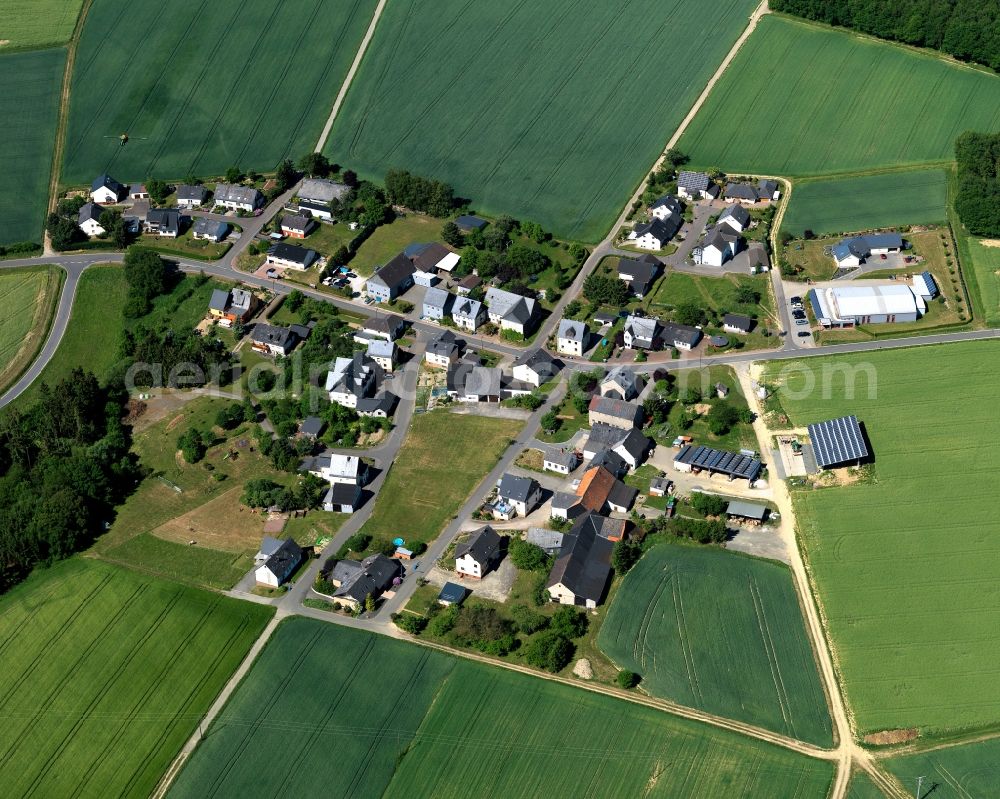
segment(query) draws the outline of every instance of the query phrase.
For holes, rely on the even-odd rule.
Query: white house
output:
[[[220,205],[229,209],[251,213],[264,205],[264,197],[256,188],[224,183],[218,183],[214,192],[214,201],[216,205]]]
[[[702,246],[702,264],[720,267],[737,253],[742,240],[739,234],[727,224],[720,224],[709,231]]]
[[[531,513],[541,502],[541,487],[533,478],[523,477],[505,473],[501,479],[498,488],[498,497],[505,502],[513,507],[517,514],[523,517]]]
[[[207,192],[203,186],[182,184],[176,188],[176,203],[178,208],[187,209],[192,209],[201,206],[205,200]]]
[[[304,465],[307,471],[329,483],[336,484],[359,485],[363,483],[367,470],[364,463],[358,456],[348,455],[332,452],[328,452],[306,461]]]
[[[678,196],[683,198],[696,200],[703,199],[713,199],[718,196],[719,188],[707,174],[699,172],[681,171],[678,175]]]
[[[537,302],[533,299],[497,288],[489,288],[484,296],[490,321],[504,330],[510,330],[525,336],[533,326],[535,321],[538,307]]]
[[[476,331],[485,321],[487,317],[486,310],[480,301],[467,298],[459,298],[453,303],[452,318],[458,328],[472,332]]]
[[[832,254],[839,268],[846,268],[859,266],[873,255],[885,255],[891,253],[898,253],[902,250],[904,242],[901,235],[897,233],[882,233],[855,237],[842,240],[832,248]]]
[[[682,217],[683,211],[680,202],[674,197],[670,195],[666,195],[656,200],[649,208],[649,213],[652,218],[663,220],[673,216]]]
[[[742,233],[750,226],[751,218],[749,212],[742,205],[734,204],[727,207],[720,215],[717,221],[719,225],[726,224],[732,228],[738,233]]]
[[[543,470],[550,471],[560,474],[567,475],[577,468],[580,462],[577,452],[571,449],[562,449],[560,450],[548,452],[543,455]]]
[[[393,372],[397,357],[397,345],[393,342],[378,338],[371,340],[368,344],[367,355],[386,372]]]
[[[505,539],[499,535],[488,525],[472,533],[468,541],[462,542],[457,545],[455,551],[455,570],[460,576],[481,579],[502,560]]]
[[[459,359],[461,346],[458,340],[450,330],[445,330],[431,341],[427,345],[425,352],[425,361],[431,365],[446,368]]]
[[[558,363],[543,349],[540,348],[522,353],[514,362],[512,371],[513,379],[538,387],[552,379],[558,373]]]
[[[93,202],[88,202],[80,208],[78,216],[78,226],[88,237],[92,237],[104,234],[106,231],[100,224],[99,220],[100,216],[104,209],[100,206]]]
[[[126,194],[126,187],[106,173],[96,178],[91,185],[90,198],[92,202],[100,204],[113,204],[119,202]]]
[[[626,320],[623,334],[625,346],[631,349],[654,349],[656,344],[659,325],[659,320],[655,318],[629,315]]]
[[[328,393],[330,401],[349,408],[357,409],[359,400],[374,396],[376,379],[374,370],[375,364],[363,352],[355,352],[352,357],[338,357],[334,362],[325,382],[325,389]]]
[[[661,250],[677,232],[680,228],[682,223],[681,217],[675,216],[670,216],[664,219],[655,218],[645,223],[637,224],[629,234],[629,239],[634,242],[636,246],[642,249],[654,251]]]
[[[559,324],[557,336],[557,351],[562,354],[577,356],[582,356],[586,348],[586,342],[588,335],[588,330],[585,323],[563,318]]]
[[[303,555],[302,549],[298,546],[292,538],[286,538],[277,548],[273,549],[255,569],[255,579],[258,585],[273,588],[279,587],[285,583],[302,561]],[[265,538],[260,555],[266,547],[269,549],[268,539]]]

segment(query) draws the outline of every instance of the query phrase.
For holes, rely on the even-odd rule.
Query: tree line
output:
[[[1000,0],[772,0],[769,8],[808,19],[848,28],[882,38],[907,44],[939,50],[964,61],[974,61],[1000,71]]]
[[[1000,134],[965,132],[956,141],[956,152],[958,184],[955,206],[964,226],[972,233],[979,236],[1000,236]]]

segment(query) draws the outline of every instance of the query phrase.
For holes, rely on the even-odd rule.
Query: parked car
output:
[[[796,325],[802,326],[803,325],[807,325],[809,324],[808,319],[804,318],[797,318],[795,321]]]
[[[793,305],[801,305],[802,303],[802,298],[798,296],[794,296],[790,298],[790,303]]]
[[[802,310],[793,310],[793,318],[798,319],[805,319],[807,314]]]
[[[812,332],[808,331],[800,331],[796,333],[798,337],[803,338],[810,337]]]

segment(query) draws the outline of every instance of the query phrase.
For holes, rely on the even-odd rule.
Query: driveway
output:
[[[436,586],[443,586],[445,582],[454,582],[463,586],[472,592],[472,596],[499,602],[506,602],[517,574],[517,570],[508,556],[494,570],[481,579],[463,577],[455,572],[435,565],[426,573],[425,578],[430,583]]]

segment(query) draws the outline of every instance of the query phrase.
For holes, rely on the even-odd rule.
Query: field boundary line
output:
[[[199,722],[197,728],[175,757],[151,795],[151,799],[163,799],[185,763],[203,738],[202,730],[206,730],[226,705],[230,697],[256,661],[259,655],[274,633],[286,614],[279,609],[253,644],[241,663],[222,689],[204,716]]]
[[[360,44],[357,52],[349,70],[342,84],[326,122],[315,147],[315,152],[322,152],[330,135],[334,123],[372,38],[387,2],[387,0],[379,0],[368,28]]]

